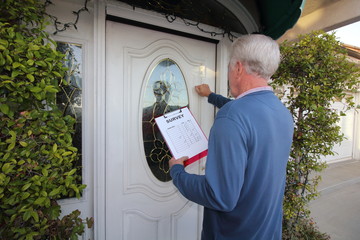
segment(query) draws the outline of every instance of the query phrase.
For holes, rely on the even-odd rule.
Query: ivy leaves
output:
[[[1,81],[0,86],[1,92],[7,92],[9,101],[23,102],[37,100],[41,101],[46,99],[48,104],[55,102],[55,93],[59,92],[58,84],[64,82],[63,76],[66,70],[62,63],[64,55],[59,52],[55,51],[51,42],[44,44],[43,36],[34,36],[33,34],[25,35],[19,34],[17,27],[13,27],[6,23],[0,23],[0,33],[1,37],[0,46],[0,66],[2,69],[0,76]],[[12,106],[3,101],[5,100],[0,98],[0,103],[5,106],[1,107],[3,113],[11,117],[13,116]]]
[[[44,30],[44,6],[40,1],[34,0],[25,1],[5,0],[0,11],[0,227],[0,235],[2,239],[65,239],[74,238],[83,231],[84,227],[78,212],[65,216],[64,220],[59,219],[60,207],[57,203],[57,199],[68,197],[80,197],[85,185],[80,184],[79,169],[74,166],[79,156],[78,151],[72,144],[75,119],[70,116],[64,116],[56,104],[56,95],[60,90],[62,85],[67,84],[64,78],[66,69],[63,65],[64,55],[55,50],[56,45]],[[57,227],[57,232],[52,228]]]

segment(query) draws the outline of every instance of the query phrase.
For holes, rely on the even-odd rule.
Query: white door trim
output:
[[[105,33],[106,11],[106,0],[96,0],[94,4],[94,72],[95,80],[93,96],[94,96],[94,130],[93,128],[94,136],[94,192],[94,239],[106,239],[105,229],[106,225],[105,218],[105,188],[106,184],[105,179],[105,161],[106,155],[105,148],[106,146],[105,137],[105,79],[106,75],[105,70]]]

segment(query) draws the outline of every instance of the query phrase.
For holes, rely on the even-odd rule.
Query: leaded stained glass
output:
[[[82,160],[81,156],[82,148],[82,50],[83,52],[81,44],[76,44],[61,42],[57,42],[57,50],[65,54],[65,59],[64,64],[68,69],[65,76],[65,79],[68,83],[68,85],[62,87],[62,91],[57,94],[57,103],[60,109],[62,110],[64,115],[70,115],[76,119],[75,128],[75,132],[72,137],[73,139],[73,144],[78,150],[79,156],[80,156],[77,163],[75,163],[77,167],[82,167]]]
[[[148,80],[146,85],[143,103],[143,110],[142,125],[144,146],[147,163],[153,174],[158,180],[165,182],[172,180],[170,178],[168,161],[171,157],[171,154],[158,128],[155,123],[155,117],[160,116],[167,113],[189,105],[188,94],[185,79],[178,65],[172,59],[164,59],[154,68]]]

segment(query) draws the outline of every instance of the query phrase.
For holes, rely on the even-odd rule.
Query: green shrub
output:
[[[63,78],[66,70],[63,65],[64,55],[55,50],[56,44],[44,30],[45,24],[45,5],[38,0],[2,0],[0,14],[0,233],[1,239],[76,239],[84,230],[84,224],[77,210],[59,220],[61,211],[56,199],[71,197],[80,197],[85,185],[79,184],[80,176],[74,164],[78,158],[78,150],[73,146],[72,141],[73,128],[75,121],[72,117],[63,115],[56,105],[56,93],[60,91],[60,86],[67,84]]]
[[[299,218],[297,223],[296,226],[284,226],[283,231],[283,239],[312,240],[330,240],[330,236],[325,233],[321,233],[321,232],[316,225],[316,223],[310,218]],[[285,222],[285,224],[289,223],[291,222]]]
[[[282,61],[272,83],[274,88],[282,88],[284,93],[281,97],[292,113],[295,123],[295,128],[291,153],[287,169],[287,180],[284,201],[284,239],[328,239],[320,237],[320,232],[317,238],[311,238],[309,234],[314,235],[315,228],[309,225],[310,213],[307,204],[318,196],[317,187],[320,178],[310,173],[322,171],[326,167],[325,163],[320,161],[321,156],[334,155],[333,149],[334,145],[341,142],[344,137],[338,124],[340,117],[347,110],[355,107],[351,93],[356,92],[359,86],[360,69],[354,64],[348,61],[345,50],[337,40],[334,34],[328,34],[320,31],[303,36],[299,36],[299,42],[285,42],[281,46]],[[344,103],[344,109],[340,113],[331,107],[334,101],[340,101]]]

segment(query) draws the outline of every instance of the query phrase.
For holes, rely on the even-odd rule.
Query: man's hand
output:
[[[196,88],[195,89],[197,93],[201,96],[206,97],[207,97],[213,92],[210,89],[208,84],[202,84],[194,87]]]
[[[169,161],[169,165],[170,169],[171,169],[173,165],[177,164],[184,165],[184,161],[185,161],[189,158],[187,157],[182,157],[178,159],[175,159],[173,156]]]

